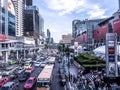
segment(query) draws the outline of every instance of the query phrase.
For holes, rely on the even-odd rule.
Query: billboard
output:
[[[115,75],[115,70],[116,72],[115,67],[115,63],[109,63],[109,75],[110,77],[114,77]]]
[[[78,42],[74,42],[74,52],[78,52]]]
[[[1,6],[4,7],[6,6],[5,4],[6,1],[7,1],[8,5],[7,5],[8,6],[8,10],[11,14],[15,15],[15,10],[14,5],[12,1],[12,0],[5,0],[1,0]]]
[[[106,36],[106,66],[107,76],[110,77],[117,77],[118,75],[117,61],[117,43],[116,45],[117,41],[117,34],[115,33],[107,33]]]

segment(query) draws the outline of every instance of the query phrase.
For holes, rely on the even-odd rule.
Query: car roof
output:
[[[14,82],[8,82],[3,86],[10,86],[14,84]]]
[[[27,80],[32,80],[36,77],[31,77]]]

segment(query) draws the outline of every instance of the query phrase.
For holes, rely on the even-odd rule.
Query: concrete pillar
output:
[[[6,50],[5,55],[5,62],[8,62],[8,52]]]
[[[8,50],[10,48],[10,44],[8,44]],[[10,51],[8,51],[8,57],[10,55]]]
[[[24,58],[26,54],[25,52],[25,48],[24,50]]]
[[[19,57],[18,56],[18,49],[17,52],[17,61]]]

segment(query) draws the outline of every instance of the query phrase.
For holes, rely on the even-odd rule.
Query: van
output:
[[[18,90],[18,82],[8,82],[3,86],[2,86],[0,90]]]

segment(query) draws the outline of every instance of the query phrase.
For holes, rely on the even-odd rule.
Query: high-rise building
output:
[[[47,38],[50,38],[51,36],[50,30],[48,28],[47,30]]]
[[[16,35],[15,28],[15,10],[14,5],[12,1],[13,0],[0,0],[0,32],[1,34],[5,34],[6,36],[10,35],[8,36],[15,36]]]
[[[27,6],[32,6],[33,4],[33,0],[23,0],[24,5]]]
[[[43,36],[44,34],[44,20],[40,14],[39,17],[40,22],[39,20],[40,23],[39,24],[39,34]]]
[[[23,36],[23,0],[13,0],[15,6],[16,14],[16,36]]]
[[[89,20],[87,19],[82,21],[80,20],[74,20],[72,23],[72,37],[73,37],[75,41],[84,46],[90,49],[91,48],[92,48],[94,42],[93,33],[94,28],[97,27],[97,24],[104,19],[99,19]]]
[[[35,41],[36,39],[36,43],[37,45],[37,40],[39,37],[39,22],[40,24],[39,17],[39,9],[35,6],[27,6],[24,10],[24,36],[30,36],[34,37]]]
[[[49,29],[47,29],[47,34],[46,43],[49,44],[51,43],[51,34]]]

